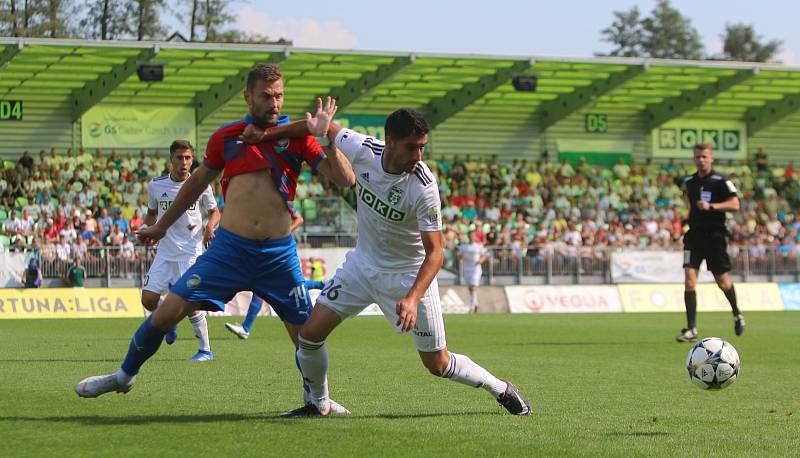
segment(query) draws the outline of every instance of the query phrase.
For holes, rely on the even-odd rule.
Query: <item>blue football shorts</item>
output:
[[[219,227],[210,246],[169,290],[189,302],[202,302],[211,304],[213,308],[223,311],[226,304],[240,291],[251,291],[268,302],[281,319],[293,324],[303,324],[310,315],[313,305],[303,277],[294,239],[290,236],[259,241],[239,236]]]

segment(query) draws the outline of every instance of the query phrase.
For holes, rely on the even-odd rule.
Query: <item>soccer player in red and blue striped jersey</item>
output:
[[[223,310],[225,305],[238,291],[251,291],[269,302],[282,320],[296,347],[299,327],[308,319],[312,305],[302,274],[294,240],[290,234],[291,211],[297,176],[304,161],[340,186],[353,186],[355,179],[350,162],[326,140],[323,148],[314,137],[327,140],[327,132],[337,108],[335,101],[328,97],[325,103],[318,98],[316,115],[307,113],[305,123],[294,123],[295,129],[284,138],[265,138],[254,144],[245,143],[240,137],[249,123],[269,128],[278,124],[284,99],[284,81],[278,66],[260,63],[250,71],[244,95],[250,112],[245,119],[224,126],[211,136],[202,165],[186,181],[170,207],[155,225],[140,230],[137,234],[141,240],[160,240],[176,220],[196,200],[206,187],[221,175],[226,204],[219,227],[210,246],[171,288],[163,303],[142,324],[134,335],[127,354],[119,370],[108,375],[88,377],[77,384],[76,391],[81,397],[95,397],[111,391],[129,392],[140,368],[159,348],[166,332],[193,310]]]

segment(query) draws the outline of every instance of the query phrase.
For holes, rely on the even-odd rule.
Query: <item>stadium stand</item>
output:
[[[494,251],[499,273],[521,258],[529,261],[532,273],[548,252],[561,263],[578,257],[588,266],[605,258],[608,249],[627,248],[680,249],[687,209],[680,187],[683,177],[692,172],[691,164],[671,161],[661,164],[622,161],[610,167],[589,164],[582,157],[575,163],[550,161],[546,155],[534,162],[525,159],[502,162],[495,156],[443,155],[427,160],[438,175],[450,268],[454,268],[454,249],[474,229]],[[137,246],[133,231],[142,225],[146,207],[146,182],[167,172],[167,163],[160,153],[121,156],[112,150],[107,156],[100,149],[94,152],[50,149],[35,156],[24,151],[16,162],[5,160],[0,186],[0,219],[3,223],[0,250],[32,251],[40,258],[45,277],[63,277],[77,256],[83,260],[89,276],[108,276],[105,266],[117,276],[131,275],[152,259],[152,250]],[[746,252],[750,262],[768,263],[773,252],[778,263],[792,267],[800,256],[800,224],[793,209],[800,207],[800,175],[791,162],[785,166],[727,161],[715,169],[732,177],[742,197],[742,211],[729,215],[730,247],[735,258]],[[301,235],[307,243],[309,237],[346,233],[353,230],[343,222],[348,211],[333,189],[307,170],[301,175],[296,206],[306,221]],[[343,199],[355,207],[352,190],[342,190]]]
[[[716,169],[733,177],[743,198],[743,209],[729,219],[736,269],[760,273],[786,271],[800,279],[798,248],[798,174],[793,164],[800,135],[800,68],[777,64],[596,57],[578,58],[412,52],[319,50],[283,46],[154,42],[105,42],[32,38],[0,38],[0,63],[5,106],[16,107],[0,125],[0,157],[4,158],[0,184],[0,249],[39,252],[46,277],[60,277],[76,254],[85,256],[88,276],[141,276],[153,254],[130,239],[145,209],[142,191],[147,180],[164,172],[166,158],[155,151],[180,132],[196,144],[200,156],[211,132],[247,111],[241,94],[247,72],[256,62],[279,62],[292,92],[281,112],[300,120],[318,95],[334,95],[340,107],[338,121],[381,138],[383,115],[401,106],[415,107],[425,114],[432,128],[429,161],[439,175],[452,273],[458,270],[451,252],[471,227],[480,231],[492,248],[491,274],[538,275],[552,270],[597,272],[607,268],[609,251],[623,249],[679,249],[686,209],[680,195],[679,178],[690,170],[691,144],[710,134],[721,157],[750,158],[750,163],[719,161]],[[306,221],[298,237],[307,246],[347,246],[353,244],[353,191],[321,193],[313,175],[305,171],[296,206]],[[148,122],[139,108],[171,124],[172,131],[142,140],[136,123]],[[137,63],[165,65],[164,80],[156,84],[141,82],[135,72]],[[538,77],[537,91],[518,92],[510,81],[518,74]],[[685,131],[696,136],[685,140],[677,134]],[[110,128],[123,118],[125,129]]]
[[[611,168],[588,164],[583,157],[574,166],[566,161],[555,163],[545,159],[530,163],[525,159],[502,164],[495,157],[473,159],[456,155],[450,159],[444,156],[432,162],[437,174],[442,198],[446,243],[451,254],[459,243],[466,241],[469,232],[475,229],[489,246],[498,247],[501,264],[527,257],[541,262],[547,252],[561,262],[578,258],[589,264],[604,257],[609,249],[657,249],[680,250],[688,211],[681,188],[683,179],[694,171],[689,163],[678,164],[671,160],[664,164],[626,162],[622,160]],[[758,265],[776,261],[779,270],[795,271],[800,253],[800,224],[795,214],[800,198],[800,181],[792,163],[784,167],[749,164],[745,161],[726,161],[714,169],[731,177],[742,195],[742,211],[729,214],[730,249],[734,258]],[[530,272],[538,270],[530,265]]]

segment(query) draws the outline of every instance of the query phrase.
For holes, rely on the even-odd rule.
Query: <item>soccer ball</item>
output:
[[[735,382],[738,377],[740,368],[740,357],[732,344],[720,338],[711,337],[702,339],[689,352],[686,363],[686,367],[691,381],[700,388],[708,390],[717,390],[725,388]]]

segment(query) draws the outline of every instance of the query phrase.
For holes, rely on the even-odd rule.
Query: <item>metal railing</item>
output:
[[[325,235],[348,234],[356,234],[356,218],[354,210],[340,197],[306,197],[295,202],[295,208],[303,217],[304,223],[298,230],[298,234]]]
[[[137,246],[130,250],[125,250],[118,246],[105,246],[107,247],[88,248],[85,255],[81,256],[82,265],[85,269],[87,278],[112,279],[135,279],[141,281],[142,277],[149,269],[155,254],[155,249],[150,246]],[[40,255],[40,267],[44,278],[64,278],[71,267],[75,264],[74,256],[64,259],[44,255]]]
[[[572,254],[564,254],[548,248],[538,250],[501,247],[489,247],[490,258],[483,264],[484,282],[491,284],[523,283],[533,278],[539,283],[611,283],[611,252],[606,249],[594,249]],[[117,246],[89,248],[82,260],[88,278],[113,279],[132,279],[140,281],[149,269],[155,255],[155,248],[148,246],[137,246],[132,250],[123,250]],[[732,274],[736,279],[743,281],[774,281],[779,280],[800,281],[800,256],[787,255],[773,249],[766,249],[754,254],[746,250],[731,250]],[[303,233],[297,235],[300,245],[311,248],[355,247],[355,235],[347,233],[334,233],[326,235],[314,235]],[[72,258],[65,260],[41,255],[40,264],[44,278],[63,278],[73,263]],[[462,267],[454,251],[446,250],[445,271],[455,274],[457,283],[463,276]]]
[[[535,277],[537,283],[611,283],[611,252],[607,249],[594,249],[572,254],[564,254],[550,248],[537,250],[517,249],[504,247],[487,247],[490,257],[482,264],[484,284],[492,284],[525,283]],[[800,256],[784,254],[774,249],[759,250],[760,254],[755,255],[745,250],[731,249],[729,253],[732,265],[731,276],[741,281],[775,281],[779,279],[794,281],[800,281]],[[447,249],[445,269],[456,275],[456,284],[462,283],[463,268],[454,252]]]

